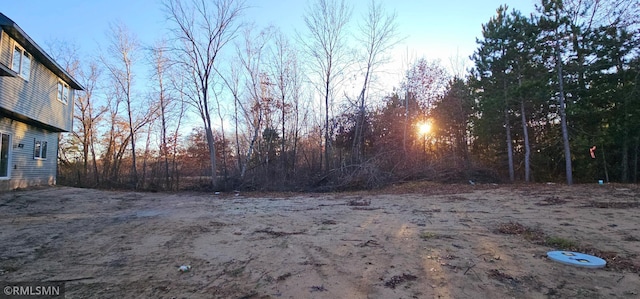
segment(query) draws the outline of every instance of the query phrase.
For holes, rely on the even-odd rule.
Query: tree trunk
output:
[[[292,142],[293,142],[292,147],[292,157],[291,161],[292,176],[293,174],[295,177],[297,164],[298,150],[299,124],[300,120],[299,119],[299,111],[298,100],[299,102],[298,95],[297,90],[294,96],[295,103],[294,104],[294,118]]]
[[[169,155],[168,150],[167,137],[166,120],[164,115],[164,111],[163,110],[162,125],[163,127],[162,132],[163,136],[162,137],[162,154],[164,158],[164,170],[165,184],[165,188],[169,190],[171,189],[169,164]]]
[[[132,112],[130,99],[127,99],[127,105],[128,117],[129,129],[131,149],[132,159],[132,178],[133,188],[136,189],[138,188],[138,176],[137,172],[136,153],[135,134],[133,126]]]
[[[147,136],[145,144],[145,148],[144,152],[142,168],[142,177],[140,181],[140,187],[144,189],[146,185],[147,166],[147,162],[149,157],[149,151],[151,143],[151,131],[152,123],[149,124],[149,128],[147,131]]]
[[[559,41],[556,41],[555,49],[556,53],[556,64],[558,80],[559,92],[559,107],[561,122],[562,134],[564,151],[566,176],[567,184],[570,185],[573,183],[572,174],[572,165],[570,147],[568,132],[566,111],[566,107],[564,92],[563,72]]]
[[[169,158],[167,137],[167,131],[166,108],[166,100],[164,96],[164,89],[162,75],[160,71],[160,66],[158,71],[160,92],[160,96],[161,120],[161,143],[161,155],[164,159],[164,168],[165,188],[170,190]]]
[[[520,94],[521,98],[520,101],[522,129],[523,129],[523,134],[525,154],[524,162],[525,164],[525,182],[531,182],[530,167],[530,159],[531,153],[528,128],[524,98]],[[521,78],[518,78],[519,87],[523,86],[522,85]]]
[[[172,170],[173,174],[172,176],[173,180],[173,184],[169,187],[175,190],[179,190],[179,178],[180,174],[178,170],[177,155],[178,157],[178,142],[179,132],[181,125],[183,116],[185,111],[184,106],[184,102],[182,98],[180,102],[181,103],[179,116],[178,117],[178,122],[175,129],[172,140]]]
[[[324,135],[325,143],[324,148],[325,146],[325,171],[327,172],[331,169],[330,156],[330,147],[329,124],[329,104],[330,82],[330,71],[326,74],[325,89],[325,131]]]
[[[215,190],[217,183],[217,174],[216,155],[215,142],[211,125],[211,121],[207,112],[207,124],[205,127],[206,136],[209,153],[210,157],[211,175],[211,185]]]
[[[525,167],[525,182],[530,182],[530,157],[531,153],[530,148],[529,137],[528,130],[527,121],[525,113],[525,107],[524,100],[521,100],[521,115],[522,123],[523,135],[525,150],[525,161],[524,159]]]
[[[218,101],[218,112],[220,120],[221,130],[221,136],[222,150],[221,154],[222,158],[223,175],[225,182],[226,182],[228,178],[228,172],[226,146],[226,139],[224,125],[224,121]]]
[[[87,123],[83,123],[83,138],[82,142],[83,160],[83,174],[82,172],[83,182],[87,177],[88,172],[89,152],[89,140],[91,137],[91,135],[88,129]]]
[[[356,117],[355,135],[354,137],[352,149],[352,155],[355,163],[361,163],[364,159],[364,130],[365,116],[366,90],[368,86],[369,82],[369,74],[372,68],[371,63],[369,63],[365,72],[365,76],[363,86],[358,98],[358,111]]]
[[[281,153],[281,170],[284,176],[282,181],[284,182],[288,180],[289,173],[287,170],[287,154],[285,150],[286,142],[286,137],[285,139],[286,131],[286,104],[285,100],[286,100],[284,89],[282,87],[282,99],[281,97],[282,103],[282,121],[281,150],[280,155]],[[281,86],[284,86],[284,82],[281,81]]]
[[[638,167],[640,147],[640,136],[636,136],[634,139],[634,152],[632,176],[633,183],[638,183]]]
[[[406,159],[408,153],[407,150],[407,134],[409,122],[409,110],[410,112],[409,105],[409,98],[411,93],[407,89],[405,96],[404,107],[405,105],[405,117],[403,131],[403,148],[404,154]]]
[[[250,143],[249,148],[247,152],[246,159],[242,166],[240,176],[243,180],[246,174],[247,166],[251,158],[259,132],[262,119],[262,115],[261,111],[260,114],[258,118],[258,121],[254,128],[254,132],[253,137]]]
[[[505,79],[503,88],[504,96],[504,120],[506,135],[506,143],[507,147],[508,163],[509,177],[511,182],[515,182],[515,177],[513,155],[513,143],[511,133],[511,128],[508,109],[509,104],[508,101],[507,87],[506,78]]]
[[[236,156],[238,160],[238,169],[241,173],[241,178],[245,177],[244,176],[244,169],[242,159],[243,161],[242,156],[240,150],[239,126],[238,117],[238,101],[237,97],[234,97],[234,107],[235,119],[234,117],[235,125],[235,132],[236,152]]]
[[[629,155],[628,150],[629,144],[628,139],[628,135],[626,131],[626,127],[622,129],[624,130],[622,141],[621,150],[621,168],[622,166],[621,173],[621,182],[624,183],[628,183],[629,175],[629,166],[628,168],[629,160]]]
[[[607,163],[606,159],[604,145],[601,150],[603,159],[603,167],[605,178],[605,182],[609,183],[609,177]]]
[[[512,143],[511,130],[509,120],[508,108],[507,110],[506,106],[504,110],[505,124],[506,137],[507,151],[508,159],[509,177],[511,182],[515,182],[515,177],[513,157],[513,147]]]
[[[92,161],[94,169],[94,177],[96,185],[97,186],[101,185],[100,184],[100,178],[99,171],[97,163],[97,159],[95,149],[95,139],[93,135],[93,129],[91,129],[92,138],[90,140],[90,148],[92,157]]]
[[[629,125],[630,127],[629,116],[630,114],[628,110],[629,103],[628,100],[629,96],[624,95],[623,97],[622,110],[623,108],[622,131],[622,147],[621,149],[622,153],[621,162],[622,166],[621,173],[621,183],[628,183],[629,179],[629,155],[628,151],[629,147]],[[617,59],[617,70],[619,74],[618,84],[620,89],[624,90],[626,81],[624,77],[625,72],[622,59]]]

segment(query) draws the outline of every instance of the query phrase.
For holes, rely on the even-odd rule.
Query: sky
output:
[[[482,27],[506,0],[378,0],[388,12],[395,12],[401,41],[389,54],[391,59],[389,64],[381,70],[376,88],[383,93],[388,93],[400,84],[408,63],[417,59],[438,60],[453,75],[473,66],[469,58],[477,48],[476,38],[481,37]],[[143,45],[151,45],[167,34],[169,24],[162,6],[163,0],[1,0],[0,11],[15,22],[37,43],[45,50],[49,49],[49,45],[61,42],[71,43],[78,47],[81,56],[98,57],[101,45],[105,47],[110,37],[109,27],[118,21],[127,26],[131,33],[135,34]],[[244,22],[253,22],[259,29],[271,25],[279,28],[291,38],[298,32],[305,32],[303,17],[308,7],[308,0],[246,0],[249,7],[245,12]],[[509,8],[518,10],[526,15],[533,13],[539,0],[509,0]],[[370,0],[346,0],[353,7],[352,20],[353,24],[361,19],[366,12]],[[456,58],[463,63],[452,63]]]
[[[105,44],[110,23],[123,22],[145,44],[151,44],[167,33],[167,20],[162,8],[162,0],[31,0],[11,1],[3,0],[0,6],[0,11],[17,23],[33,40],[45,49],[53,41],[69,41],[78,45],[83,55],[91,55],[97,51],[99,44]],[[476,38],[481,36],[481,25],[491,19],[499,5],[504,4],[506,0],[378,0],[389,11],[396,11],[400,35],[405,39],[391,52],[396,64],[409,60],[423,57],[430,60],[439,59],[444,66],[451,69],[451,58],[459,57],[466,61],[468,67],[472,65],[468,58],[476,48]],[[292,36],[295,32],[304,30],[303,16],[308,6],[306,0],[246,0],[250,7],[246,12],[246,20],[254,23],[258,26],[274,25]],[[519,10],[526,15],[535,11],[535,4],[540,0],[509,0],[509,7]],[[369,0],[346,0],[353,8],[352,20],[359,20],[366,11]]]

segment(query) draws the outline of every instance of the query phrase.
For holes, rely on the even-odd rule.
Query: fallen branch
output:
[[[466,275],[468,271],[475,267],[477,265],[475,264],[474,264],[470,266],[464,271],[463,275]]]
[[[307,231],[288,232],[279,231],[275,231],[268,229],[261,229],[263,230],[258,230],[254,232],[257,233],[265,233],[271,235],[275,237],[279,237],[289,235],[294,235],[307,233],[305,232]]]
[[[78,281],[83,280],[92,279],[96,278],[93,276],[85,276],[87,277],[82,277],[66,279],[54,280],[45,280],[45,282],[51,282],[55,283],[66,282]]]

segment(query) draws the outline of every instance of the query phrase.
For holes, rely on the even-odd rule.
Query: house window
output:
[[[45,141],[38,140],[34,139],[34,159],[46,159],[47,157],[47,142]]]
[[[9,178],[9,160],[10,140],[10,135],[4,133],[0,133],[0,178]]]
[[[13,70],[26,80],[29,80],[30,73],[31,57],[25,50],[16,45],[14,49],[12,60],[12,70]]]
[[[65,104],[69,103],[68,102],[69,92],[69,86],[65,83],[61,81],[58,81],[57,95],[57,99]]]

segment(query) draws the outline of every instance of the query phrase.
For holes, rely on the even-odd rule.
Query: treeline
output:
[[[640,92],[638,88],[640,69],[639,42],[639,1],[571,1],[543,0],[537,8],[537,13],[527,16],[503,6],[497,10],[497,15],[483,25],[483,38],[478,40],[478,49],[474,55],[475,67],[467,83],[476,106],[472,122],[473,148],[481,160],[502,165],[501,169],[507,169],[510,180],[521,179],[528,181],[556,181],[563,177],[571,184],[574,176],[581,182],[592,182],[598,180],[625,182],[637,182],[640,141]]]
[[[303,18],[307,27],[293,38],[272,27],[257,29],[242,22],[247,3],[237,0],[190,1],[166,0],[162,4],[169,21],[169,37],[152,45],[141,45],[134,34],[121,24],[112,24],[109,43],[98,57],[80,62],[74,49],[54,44],[51,51],[86,88],[75,96],[74,131],[62,137],[59,154],[59,183],[79,186],[155,190],[205,189],[210,190],[256,189],[261,190],[337,190],[381,187],[393,182],[422,179],[455,182],[545,181],[590,182],[600,179],[608,181],[637,182],[640,127],[638,24],[639,7],[635,1],[606,2],[598,1],[542,0],[535,14],[525,16],[504,6],[482,27],[482,35],[472,59],[475,64],[466,77],[450,76],[439,63],[420,58],[408,65],[403,79],[394,90],[378,90],[390,50],[401,40],[395,16],[373,0],[362,18],[356,20],[345,0],[311,0]]]

